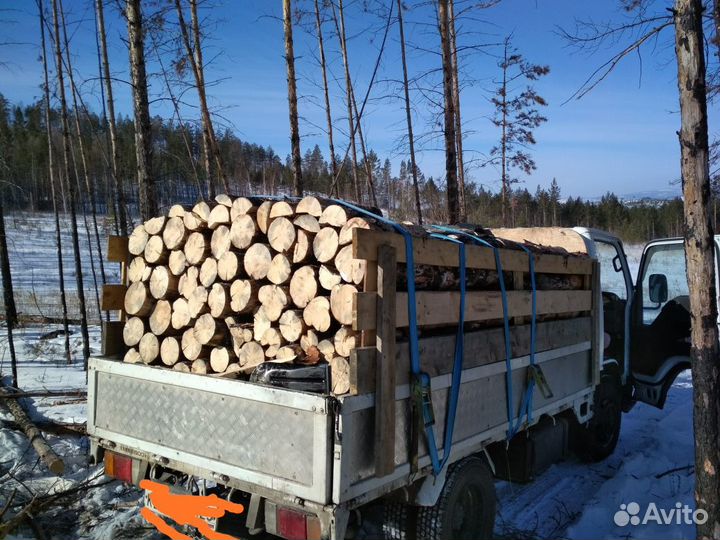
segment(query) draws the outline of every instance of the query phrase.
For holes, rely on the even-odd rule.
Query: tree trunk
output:
[[[453,101],[455,112],[455,122],[457,153],[457,162],[459,209],[460,214],[459,220],[464,222],[466,218],[465,177],[462,138],[462,128],[460,104],[459,71],[456,37],[456,31],[454,9],[454,0],[449,0],[449,23],[452,69],[453,95]]]
[[[330,161],[333,183],[337,181],[338,169],[334,146],[333,135],[333,128],[327,74],[327,69],[322,28],[322,24],[318,2],[318,0],[314,1],[319,50],[322,75],[327,126],[328,128],[328,140],[330,157]]]
[[[3,202],[0,196],[0,268],[2,275],[3,296],[9,348],[10,349],[11,369],[14,388],[19,388],[18,382],[17,363],[13,337],[13,329],[17,323],[17,312],[14,297],[10,266],[10,262],[5,229]]]
[[[59,215],[58,192],[55,176],[54,155],[54,150],[52,142],[52,135],[50,105],[49,80],[47,64],[47,54],[45,46],[45,18],[42,0],[37,0],[40,17],[42,55],[44,74],[44,84],[43,88],[45,105],[45,112],[46,134],[48,145],[48,173],[50,181],[55,223],[55,235],[60,297],[63,317],[64,342],[65,354],[68,364],[72,361],[69,338],[69,327],[67,303],[64,276],[64,264],[62,255],[61,230]]]
[[[152,164],[153,155],[152,148],[151,122],[149,108],[144,46],[143,26],[140,0],[127,0],[126,7],[126,14],[128,29],[130,65],[133,98],[135,137],[140,214],[143,221],[150,219],[158,214],[158,204],[156,187]]]
[[[448,206],[448,220],[450,224],[457,224],[461,218],[457,172],[456,140],[455,131],[455,113],[452,83],[452,59],[450,43],[448,0],[439,0],[438,5],[439,31],[441,40],[444,100],[444,130],[446,165],[447,200]]]
[[[708,153],[708,131],[702,13],[703,9],[701,0],[675,0],[675,48],[677,57],[681,118],[680,143],[685,216],[685,250],[692,322],[691,339],[691,354],[693,381],[694,409],[696,500],[697,507],[705,510],[709,516],[705,524],[697,524],[697,538],[702,539],[720,538],[720,423],[720,354],[718,339],[714,254],[714,242],[710,219],[710,187]]]
[[[402,0],[397,0],[398,8],[398,18],[400,37],[401,57],[402,61],[404,96],[406,117],[408,136],[411,168],[418,222],[421,226],[423,222],[422,215],[422,211],[417,173],[414,144],[414,139],[411,114],[410,103],[406,52],[404,31],[402,9]]]
[[[291,0],[283,0],[284,33],[285,41],[285,53],[287,68],[288,102],[289,106],[289,121],[290,121],[292,158],[293,168],[293,186],[295,196],[303,196],[303,186],[301,164],[300,139],[298,121],[297,93],[296,82],[292,27],[292,15]]]
[[[502,93],[501,150],[501,164],[502,216],[502,223],[505,228],[509,226],[507,216],[507,212],[510,194],[509,180],[507,176],[507,78],[508,48],[508,40],[505,41],[503,70]]]
[[[61,46],[60,42],[61,38],[59,27],[59,15],[58,4],[61,0],[52,0],[54,36],[56,61],[56,68],[61,108],[63,148],[63,168],[68,192],[71,226],[71,235],[73,247],[77,291],[81,323],[81,331],[83,342],[83,354],[84,368],[86,372],[90,353],[87,318],[82,266],[76,215],[76,194],[70,167],[71,156],[69,124],[64,82]]]
[[[104,15],[103,0],[96,0],[96,9],[98,21],[98,30],[100,38],[103,74],[103,82],[105,86],[108,124],[110,137],[110,145],[111,171],[113,182],[116,188],[117,194],[119,229],[121,235],[128,234],[127,206],[124,189],[124,181],[119,172],[118,166],[120,159],[118,145],[113,93],[108,55]]]

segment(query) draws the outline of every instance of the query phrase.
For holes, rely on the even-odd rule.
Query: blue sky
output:
[[[531,191],[556,177],[565,195],[596,197],[609,190],[622,194],[651,190],[680,189],[670,183],[679,176],[679,152],[676,133],[679,123],[672,31],[669,27],[653,47],[643,51],[642,64],[635,55],[625,60],[605,81],[585,98],[564,104],[590,73],[620,48],[620,44],[610,45],[591,54],[574,50],[557,34],[557,27],[573,28],[575,20],[620,21],[624,16],[616,0],[594,2],[571,0],[503,0],[497,7],[475,12],[460,22],[460,45],[497,43],[511,32],[518,50],[530,61],[550,65],[551,73],[536,83],[537,90],[550,104],[543,112],[549,121],[536,131],[537,144],[533,151],[538,170],[530,177],[519,176]],[[289,151],[288,120],[280,1],[262,0],[214,0],[201,11],[206,28],[206,79],[219,81],[209,91],[211,102],[224,123],[245,140],[272,147],[283,157]],[[40,97],[41,65],[38,60],[39,31],[35,3],[30,0],[2,0],[0,4],[11,10],[0,12],[1,40],[21,43],[0,46],[0,62],[7,64],[0,76],[0,91],[12,101],[29,102]],[[405,128],[402,102],[389,96],[398,90],[392,81],[401,78],[397,27],[393,24],[363,125],[369,146],[382,157],[390,157],[396,173],[400,159],[407,159],[400,140]],[[499,48],[488,47],[461,57],[463,76],[462,103],[467,159],[481,160],[496,142],[498,134],[488,119]],[[326,152],[319,68],[313,60],[318,48],[314,36],[296,27],[295,34],[303,152],[317,143]],[[64,0],[73,37],[71,45],[86,101],[98,110],[100,104],[92,0]],[[346,0],[350,60],[357,96],[364,95],[377,55],[384,19],[361,12],[362,1]],[[439,67],[439,56],[420,49],[438,50],[439,39],[433,25],[433,9],[425,1],[407,0],[406,32],[410,47],[409,67],[411,77]],[[342,100],[342,63],[329,20],[324,28],[332,74],[339,82],[331,81],[337,152],[343,153],[347,144],[345,107]],[[113,74],[120,80],[127,80],[127,51],[122,40],[126,30],[114,5],[108,5],[106,12]],[[423,143],[418,163],[427,176],[443,177],[444,155],[437,139]],[[435,112],[414,90],[416,133],[429,132]],[[169,117],[172,113],[169,103],[161,98],[163,88],[160,78],[151,78],[151,113]],[[498,173],[491,167],[471,169],[470,179],[497,190]],[[117,110],[124,115],[132,112],[128,84],[116,83]],[[182,115],[197,119],[191,91]],[[157,69],[153,51],[147,51],[150,71]],[[667,2],[657,1],[654,10],[662,13]],[[311,7],[311,0],[298,0],[299,7]]]

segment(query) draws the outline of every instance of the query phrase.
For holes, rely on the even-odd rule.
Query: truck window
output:
[[[596,247],[598,259],[600,264],[601,280],[601,288],[603,293],[610,293],[616,295],[619,300],[627,300],[627,288],[620,258],[616,246],[602,241],[596,241]]]
[[[641,290],[639,296],[642,302],[643,324],[648,325],[653,323],[669,302],[674,301],[681,304],[687,308],[688,294],[684,248],[683,243],[675,243],[671,244],[660,244],[649,247],[645,255],[645,260],[642,277],[640,284]]]

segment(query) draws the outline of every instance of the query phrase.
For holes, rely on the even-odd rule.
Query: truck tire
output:
[[[417,540],[484,540],[493,538],[493,534],[496,505],[496,497],[493,478],[484,461],[473,456],[460,462],[450,470],[437,503],[431,507],[417,507]]]
[[[415,537],[414,533],[415,515],[416,508],[406,503],[389,501],[385,503],[383,511],[383,519],[382,526],[383,538],[386,540],[408,540]]]
[[[577,439],[577,448],[579,457],[585,461],[594,462],[602,461],[613,453],[618,442],[621,427],[622,411],[622,395],[619,378],[616,373],[609,371],[603,371],[600,383],[595,391],[593,404],[594,408],[593,417],[584,425],[580,426]]]

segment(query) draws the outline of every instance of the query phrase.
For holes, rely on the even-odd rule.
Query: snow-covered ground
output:
[[[645,524],[619,526],[614,519],[623,506],[633,511],[637,502],[641,520],[650,502],[668,513],[678,503],[693,506],[692,383],[686,372],[675,381],[663,411],[641,404],[623,417],[623,428],[616,452],[602,463],[588,465],[573,457],[551,467],[532,483],[525,485],[497,483],[498,505],[496,536],[503,538],[560,538],[583,539],[612,538],[691,538],[695,536],[694,526]],[[49,442],[66,463],[66,474],[61,480],[47,473],[24,436],[7,425],[13,417],[0,407],[0,509],[16,487],[15,504],[30,500],[33,496],[62,491],[89,483],[92,487],[66,499],[62,505],[41,512],[35,521],[53,539],[163,538],[139,516],[140,494],[137,490],[103,478],[100,467],[89,465],[87,459],[87,438],[47,435]],[[74,326],[71,340],[75,358],[70,366],[63,359],[63,336],[44,337],[58,325],[31,325],[17,332],[17,347],[20,360],[19,385],[24,390],[85,389],[85,375],[81,366],[79,330]],[[35,420],[50,419],[65,422],[84,422],[86,418],[85,400],[66,397],[48,398],[26,398],[25,402]],[[14,247],[30,261],[27,268],[16,262],[15,277],[46,264],[33,261],[34,251],[52,252],[51,248],[25,247],[19,232]],[[4,332],[0,330],[0,376],[9,384],[7,342]],[[633,268],[637,268],[641,248],[630,245],[627,249]],[[11,539],[33,538],[31,528],[25,527],[18,530]],[[91,332],[93,353],[99,352],[99,330],[95,327]],[[42,276],[51,292],[54,278],[45,272],[31,283],[39,284]],[[621,513],[618,518],[633,516]]]

